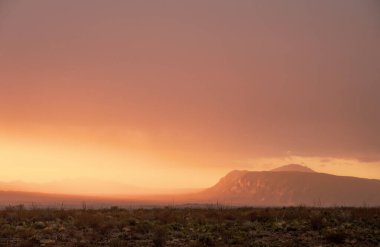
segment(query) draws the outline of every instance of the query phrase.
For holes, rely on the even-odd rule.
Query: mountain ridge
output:
[[[315,173],[315,171],[311,169],[306,166],[301,165],[297,164],[290,164],[275,168],[269,171],[272,171],[277,172],[281,171],[298,172],[310,172]]]
[[[380,180],[374,179],[369,179],[346,176],[340,176],[316,172],[306,167],[302,167],[303,173],[298,170],[299,166],[292,168],[297,168],[296,171],[291,171],[285,166],[286,169],[276,169],[269,171],[232,171],[225,176],[216,184],[200,193],[199,196],[205,200],[223,202],[221,203],[257,206],[293,206],[300,205],[315,206],[320,203],[326,206],[340,205],[341,206],[361,206],[363,205],[380,206]]]
[[[204,205],[219,203],[232,206],[276,207],[289,206],[321,206],[325,207],[336,206],[380,206],[380,180],[361,178],[349,176],[340,176],[316,172],[306,167],[292,164],[266,171],[233,170],[221,178],[215,185],[197,192],[171,194],[148,194],[146,190],[144,194],[130,194],[98,195],[96,200],[91,199],[91,195],[59,194],[42,194],[47,192],[34,193],[23,191],[8,191],[0,185],[0,193],[3,203],[37,201],[53,203],[64,201],[69,204],[73,198],[77,206],[82,197],[99,205],[100,201],[113,202],[123,205],[137,203],[155,205],[163,205],[167,203],[185,204]]]

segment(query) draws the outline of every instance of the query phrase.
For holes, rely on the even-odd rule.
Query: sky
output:
[[[39,183],[78,178],[101,179],[150,188],[198,188],[210,186],[226,173],[233,169],[265,170],[289,163],[304,164],[320,172],[380,179],[380,3],[376,0],[309,0],[169,1],[29,0],[0,0],[0,170],[0,181],[23,181]]]

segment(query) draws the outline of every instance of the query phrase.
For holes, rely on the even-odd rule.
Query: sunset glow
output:
[[[380,179],[380,45],[380,4],[376,1],[278,1],[148,1],[82,1],[0,1],[0,170],[0,181],[39,184],[82,180],[80,188],[68,184],[66,188],[50,187],[46,192],[89,194],[123,194],[112,186],[106,187],[95,181],[104,181],[131,186],[128,192],[167,193],[210,187],[231,170],[261,171],[292,163],[306,165],[316,171],[338,175]]]

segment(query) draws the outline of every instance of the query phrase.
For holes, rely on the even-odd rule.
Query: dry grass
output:
[[[91,210],[86,208],[77,210],[40,209],[36,208],[28,210],[21,206],[7,208],[0,211],[0,246],[108,246],[112,247],[125,246],[245,246],[330,246],[334,245],[347,246],[380,246],[380,208],[312,208],[302,207],[280,208],[169,208],[127,210],[115,207],[109,209]]]

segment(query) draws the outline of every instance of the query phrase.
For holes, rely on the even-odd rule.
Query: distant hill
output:
[[[134,207],[154,205],[171,205],[175,204],[204,206],[208,204],[217,202],[228,205],[259,206],[341,206],[380,206],[380,180],[342,176],[338,176],[316,172],[304,166],[291,164],[268,171],[256,171],[236,170],[232,171],[225,176],[215,185],[199,192],[185,191],[175,194],[162,194],[145,191],[127,186],[122,186],[112,183],[108,184],[107,189],[114,187],[116,193],[112,195],[64,195],[63,192],[77,185],[76,181],[61,183],[42,184],[38,185],[19,183],[0,183],[0,207],[12,204],[59,206],[63,203],[67,207],[81,207],[83,201],[94,207],[102,207],[112,205]],[[45,193],[34,193],[26,191],[26,188]],[[52,193],[54,186],[56,193]]]
[[[4,182],[0,182],[0,190],[5,191],[13,191],[34,192],[45,193],[60,194],[83,195],[104,195],[109,194],[113,195],[132,194],[141,194],[147,191],[142,188],[135,187],[125,184],[115,182],[98,180],[92,179],[69,179],[58,181],[43,183],[28,183],[20,181]]]
[[[279,172],[284,171],[301,172],[315,172],[315,171],[305,166],[300,165],[296,164],[291,164],[283,166],[270,170],[272,171]]]
[[[27,208],[46,208],[44,207],[59,208],[63,207],[66,208],[81,208],[85,206],[89,208],[102,208],[117,205],[117,206],[136,207],[147,205],[152,203],[144,198],[135,198],[131,199],[125,198],[101,197],[91,196],[69,195],[56,194],[40,193],[31,192],[15,191],[0,191],[0,209],[9,206],[19,205],[23,205]]]
[[[298,205],[317,206],[361,206],[365,205],[372,206],[380,206],[380,180],[358,178],[354,177],[338,176],[328,174],[318,173],[306,167],[292,164],[267,171],[232,171],[224,177],[215,185],[198,194],[198,200],[203,201],[215,202],[217,201],[221,203],[257,206],[294,206]]]
[[[76,179],[69,179],[44,183],[28,183],[20,181],[4,182],[0,182],[0,191],[13,191],[32,192],[52,194],[77,195],[96,196],[126,196],[141,195],[164,194],[172,194],[191,193],[200,191],[201,189],[190,189],[185,188],[181,189],[166,189],[144,188],[134,186],[127,184],[112,181],[83,178],[78,178]]]

